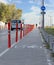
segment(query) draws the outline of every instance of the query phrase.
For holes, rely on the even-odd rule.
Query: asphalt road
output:
[[[0,30],[0,53],[4,51],[4,50],[8,48],[8,30]],[[11,32],[11,45],[15,43],[16,33],[16,31],[14,30],[12,31]],[[19,38],[20,38],[20,30],[19,32]],[[20,39],[19,39],[19,40],[20,40]]]
[[[21,41],[17,43],[19,44],[17,44],[10,49],[2,55],[0,57],[0,65],[52,65],[50,59],[48,57],[46,49],[43,47],[43,43],[42,42],[41,36],[38,29],[36,29],[34,30],[23,38],[24,39],[20,40]]]

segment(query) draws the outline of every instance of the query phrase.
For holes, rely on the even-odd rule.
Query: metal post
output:
[[[44,30],[44,11],[41,12],[43,12],[42,15],[42,27]],[[44,0],[42,0],[42,6],[44,6]]]
[[[42,6],[44,6],[44,0],[42,0]]]
[[[44,12],[43,10],[42,19],[42,27],[44,30]]]

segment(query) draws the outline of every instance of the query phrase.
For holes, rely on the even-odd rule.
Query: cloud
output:
[[[52,9],[53,11],[54,7],[54,2],[51,0],[45,0],[45,5],[47,9]]]
[[[46,13],[46,15],[50,16],[54,16],[54,11],[52,10],[47,10]]]
[[[12,2],[16,3],[20,4],[23,3],[23,2],[19,0],[16,0]]]
[[[39,22],[40,22],[42,26],[42,18],[40,12],[41,12],[39,8],[35,6],[33,6],[30,8],[32,12],[26,13],[22,15],[24,16],[21,16],[25,19],[25,23],[28,24],[38,24],[39,26]],[[54,11],[52,10],[47,10],[45,16],[45,24],[44,22],[45,26],[50,26],[51,24],[50,17],[52,17],[52,25],[54,23],[53,19],[54,21]],[[38,16],[38,14],[39,14],[39,15]]]
[[[41,0],[29,0],[28,2],[31,4],[38,4],[36,5],[40,6]]]
[[[10,3],[12,0],[9,0]]]
[[[7,4],[8,3],[7,0],[0,0],[1,3],[3,3]]]
[[[47,1],[51,4],[54,4],[53,0],[51,0]]]
[[[28,13],[24,13],[22,16],[22,18],[26,19],[25,20],[25,23],[32,24],[39,24],[40,18],[39,20],[40,14],[40,9],[38,7],[34,6],[33,6],[29,9],[32,11]]]
[[[10,3],[13,4],[19,4],[24,3],[20,0],[7,0],[9,3],[10,5]]]
[[[45,26],[52,26],[50,25],[54,24],[54,11],[52,10],[47,10],[46,12],[44,22],[45,20]]]
[[[50,8],[54,8],[54,4],[50,5],[52,4],[45,4],[46,7],[52,9]]]
[[[37,14],[41,13],[40,12],[40,8],[36,7],[37,6],[33,6],[32,5],[31,10]]]
[[[33,0],[29,0],[29,3],[34,3],[34,1]]]
[[[23,14],[23,18],[25,19],[25,24],[38,24],[39,22],[39,16],[36,16],[34,12],[30,12],[30,13]],[[37,23],[37,21],[38,21],[38,22]]]

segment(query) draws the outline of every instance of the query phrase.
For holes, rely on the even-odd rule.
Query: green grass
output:
[[[54,57],[54,53],[51,53],[51,56]]]
[[[45,28],[45,31],[50,34],[54,35],[54,28]]]
[[[49,43],[45,42],[47,41],[45,40],[43,34],[42,37],[44,41],[43,45],[44,44],[46,45],[44,46],[48,49],[50,49],[50,47]]]
[[[45,28],[45,31],[50,34],[54,35],[54,28]],[[49,49],[50,49],[50,48],[49,44],[46,44],[46,48]],[[49,54],[53,57],[54,57],[54,53]]]
[[[50,46],[47,42],[45,47],[48,49],[50,49]]]

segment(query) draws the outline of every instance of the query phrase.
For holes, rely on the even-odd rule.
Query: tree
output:
[[[13,19],[15,14],[16,9],[15,5],[7,5],[6,14],[6,19],[8,20],[9,19]]]
[[[0,20],[5,22],[9,20],[10,19],[20,19],[22,15],[22,10],[20,9],[16,9],[15,5],[14,4],[10,5],[4,4],[5,3],[0,3]]]
[[[6,5],[2,3],[0,3],[0,20],[3,20],[5,17],[5,11]]]
[[[22,15],[22,10],[21,9],[17,9],[16,12],[16,19],[20,19]]]

